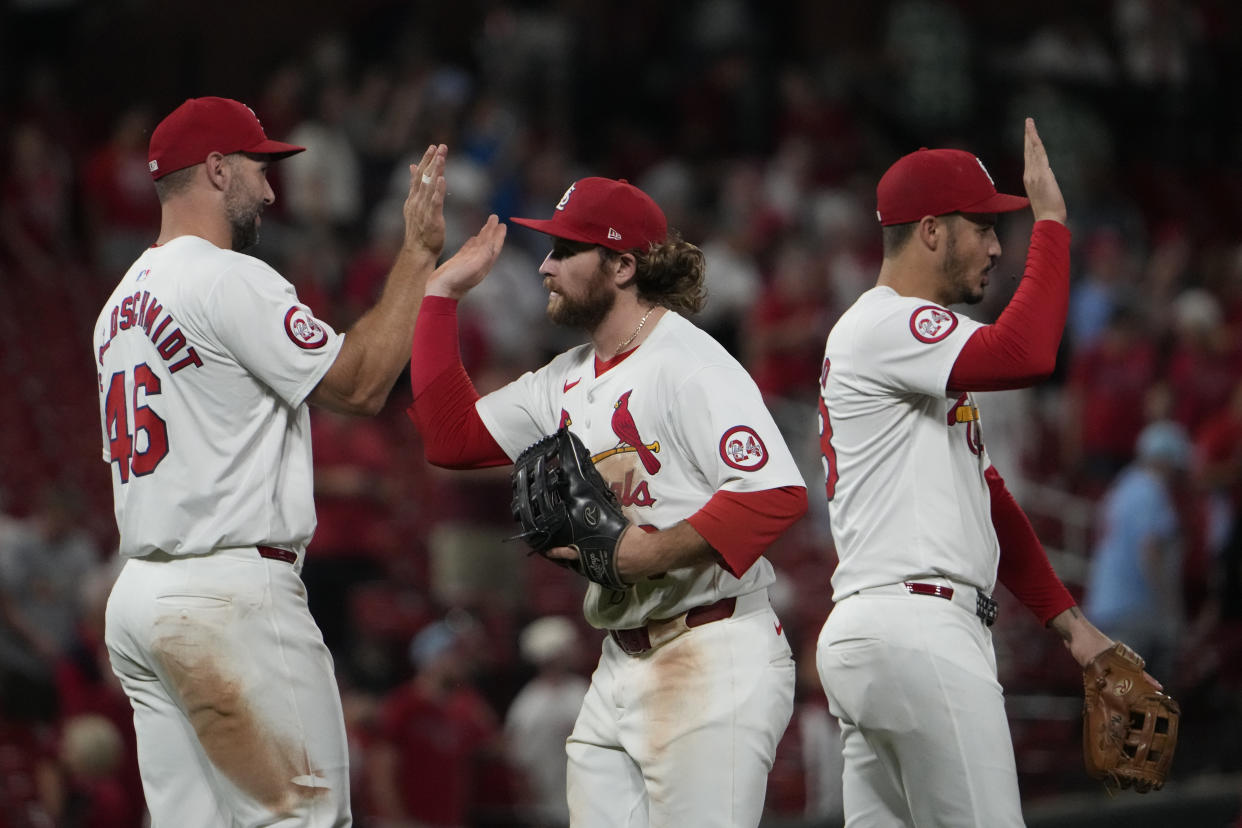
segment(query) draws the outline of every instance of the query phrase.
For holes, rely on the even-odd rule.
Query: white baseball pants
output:
[[[764,590],[739,598],[733,617],[691,628],[662,646],[636,656],[627,655],[611,638],[607,638],[579,717],[568,741],[568,797],[572,826],[596,828],[755,828],[762,816],[767,780],[778,743],[792,715],[795,670],[790,648]]]
[[[962,600],[910,594],[900,585],[857,593],[838,602],[823,627],[817,645],[817,667],[833,713],[841,722],[844,760],[843,797],[847,828],[1009,828],[1023,825],[1013,748],[989,629],[974,613],[974,589],[957,585]]]
[[[142,781],[153,828],[200,828],[266,826],[350,826],[348,757],[343,715],[331,657],[309,612],[303,585],[295,565],[263,558],[249,546],[192,558],[132,559],[127,561],[112,591],[106,614],[106,640],[112,665],[133,706]]]

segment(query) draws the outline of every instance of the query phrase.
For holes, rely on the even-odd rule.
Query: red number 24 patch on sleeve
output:
[[[762,440],[751,427],[739,425],[731,428],[722,436],[719,446],[721,458],[731,467],[744,471],[753,471],[761,468],[766,464],[769,455]]]

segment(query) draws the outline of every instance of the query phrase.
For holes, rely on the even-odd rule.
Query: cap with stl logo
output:
[[[247,106],[235,100],[217,97],[189,98],[162,120],[152,132],[149,147],[149,169],[153,178],[157,180],[167,174],[204,162],[209,154],[217,151],[225,155],[241,152],[269,155],[274,161],[304,151],[303,147],[272,140],[267,137],[255,113]]]
[[[1024,197],[998,193],[991,177],[981,161],[973,154],[961,150],[922,148],[899,159],[882,176],[877,187],[877,217],[883,226],[915,222],[928,215],[937,216],[960,212],[969,213],[998,213],[1014,211],[1027,207],[1030,201]]]
[[[511,218],[513,222],[562,239],[600,245],[619,252],[640,249],[666,241],[668,232],[666,217],[657,204],[644,192],[623,179],[616,180],[599,177],[587,177],[574,182],[563,195],[550,219]]]

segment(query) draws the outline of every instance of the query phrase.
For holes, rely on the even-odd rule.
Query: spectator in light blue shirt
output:
[[[1191,444],[1182,426],[1163,420],[1148,425],[1138,438],[1135,460],[1117,475],[1099,506],[1099,536],[1092,555],[1084,610],[1104,633],[1131,646],[1147,660],[1149,673],[1170,675],[1176,643],[1183,627],[1181,526],[1174,503],[1176,481],[1190,466]]]

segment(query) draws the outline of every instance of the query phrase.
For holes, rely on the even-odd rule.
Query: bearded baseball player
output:
[[[609,632],[568,745],[568,806],[574,826],[756,826],[761,818],[768,771],[792,710],[794,667],[788,643],[766,593],[775,573],[762,552],[807,509],[803,481],[751,377],[717,342],[686,320],[704,301],[702,252],[669,232],[664,214],[650,197],[624,180],[590,177],[572,184],[548,219],[513,219],[552,237],[552,248],[540,268],[552,322],[585,329],[590,341],[480,399],[457,354],[456,304],[481,279],[474,272],[442,270],[430,281],[415,331],[412,416],[422,432],[429,462],[449,468],[473,468],[514,463],[527,447],[563,427],[581,440],[591,465],[611,488],[625,523],[608,575],[588,566],[584,614],[591,625]],[[572,564],[580,548],[565,545],[548,556]]]
[[[1053,371],[1068,304],[1069,246],[1065,204],[1032,119],[1025,122],[1025,187],[1029,198],[1000,194],[979,158],[957,149],[922,149],[897,160],[876,187],[884,257],[877,283],[843,314],[827,338],[821,377],[820,425],[832,532],[840,561],[832,578],[835,605],[818,639],[817,665],[833,713],[841,722],[844,758],[843,803],[848,826],[972,826],[994,828],[1023,825],[1015,763],[990,630],[999,609],[991,595],[998,579],[1043,622],[1059,633],[1073,658],[1084,666],[1113,643],[1084,617],[1056,574],[1025,516],[987,456],[980,410],[971,393],[1030,386]],[[994,227],[998,215],[1029,206],[1035,218],[1024,277],[997,323],[985,326],[950,310],[950,305],[979,303],[1001,251]]]
[[[149,166],[163,210],[159,238],[131,266],[103,308],[93,332],[105,460],[111,467],[120,555],[127,559],[107,603],[106,639],[112,666],[132,704],[144,792],[153,826],[348,826],[350,822],[346,735],[332,661],[308,609],[299,570],[315,525],[308,402],[346,413],[373,414],[381,408],[408,357],[414,318],[443,243],[444,146],[430,147],[414,167],[405,207],[405,238],[379,302],[344,336],[316,317],[275,269],[242,252],[258,241],[261,212],[276,199],[265,175],[270,164],[304,148],[268,139],[254,112],[236,100],[208,97],[187,100],[157,125],[150,139]],[[452,261],[463,267],[482,248],[472,239]]]

